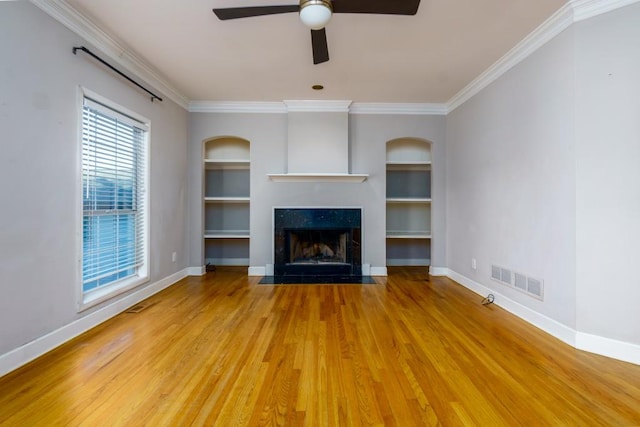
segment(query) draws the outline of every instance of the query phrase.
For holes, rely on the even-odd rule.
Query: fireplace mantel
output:
[[[328,173],[288,173],[286,174],[268,174],[268,177],[275,182],[314,182],[337,183],[362,183],[368,178],[369,174],[350,174]]]

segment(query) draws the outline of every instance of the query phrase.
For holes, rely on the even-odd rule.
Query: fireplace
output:
[[[357,208],[274,208],[274,276],[319,276],[323,277],[354,276],[362,276],[361,243],[361,209]]]

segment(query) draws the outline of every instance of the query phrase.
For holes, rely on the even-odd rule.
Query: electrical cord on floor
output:
[[[481,303],[483,304],[481,305],[488,305],[494,302],[494,298],[495,299],[493,294],[488,294],[488,296],[483,299]]]

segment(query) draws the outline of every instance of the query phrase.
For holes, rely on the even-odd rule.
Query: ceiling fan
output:
[[[283,5],[218,8],[212,10],[220,20],[226,20],[284,13],[299,12],[301,21],[311,29],[311,35],[314,65],[329,61],[329,56],[326,35],[325,26],[329,21],[333,13],[389,14],[394,15],[416,15],[421,0],[300,0],[299,5]]]

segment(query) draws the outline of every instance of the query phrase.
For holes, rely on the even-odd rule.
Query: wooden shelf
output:
[[[204,238],[207,239],[248,239],[250,235],[249,230],[205,230]]]
[[[205,197],[204,199],[205,203],[249,203],[250,201],[250,197]]]
[[[386,236],[389,239],[431,239],[431,233],[428,231],[396,231],[388,230]]]
[[[416,162],[400,161],[387,161],[386,166],[387,170],[394,171],[427,171],[431,169],[431,162],[429,161]]]
[[[220,169],[250,169],[250,160],[246,159],[224,159],[220,160],[204,159],[205,169],[209,170]]]
[[[399,204],[404,203],[421,203],[428,204],[432,202],[431,198],[395,198],[391,197],[393,198],[387,198],[386,201],[388,203],[395,203]]]

